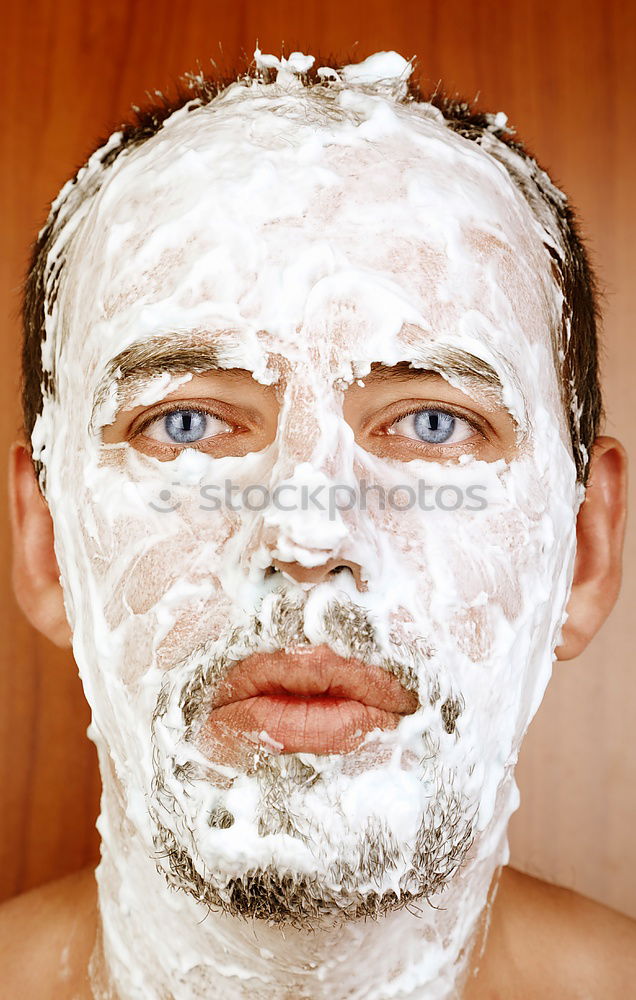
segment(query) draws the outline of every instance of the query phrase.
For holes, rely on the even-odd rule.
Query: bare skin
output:
[[[477,976],[471,979],[461,1000],[627,1000],[636,979],[636,922],[577,894],[507,868],[502,871],[485,950]],[[85,869],[4,903],[0,908],[0,961],[3,995],[30,1000],[94,1000],[88,978],[88,965],[98,930],[96,887],[92,869]]]

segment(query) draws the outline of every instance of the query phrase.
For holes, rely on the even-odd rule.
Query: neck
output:
[[[193,1000],[202,996],[230,1000],[276,1000],[282,998],[382,1000],[397,996],[419,1000],[450,1000],[460,997],[479,948],[478,934],[498,868],[507,861],[506,826],[516,802],[516,787],[512,779],[500,794],[495,823],[477,837],[469,859],[445,889],[429,901],[399,910],[380,919],[317,926],[310,932],[210,912],[186,893],[170,889],[121,809],[121,799],[105,786],[98,826],[102,837],[102,860],[97,870],[101,938],[92,963],[93,990],[97,1000],[148,1000],[169,996],[177,1000]]]

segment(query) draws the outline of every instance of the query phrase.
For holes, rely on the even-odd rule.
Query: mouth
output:
[[[361,744],[367,734],[376,729],[388,730],[396,728],[401,718],[417,709],[417,697],[385,670],[358,660],[339,657],[325,645],[249,655],[231,669],[217,691],[202,731],[218,744],[226,734],[255,739],[279,753],[341,754],[351,751]]]

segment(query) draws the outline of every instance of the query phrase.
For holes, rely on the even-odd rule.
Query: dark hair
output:
[[[599,372],[597,325],[599,315],[596,283],[572,208],[522,144],[513,138],[501,117],[474,109],[467,101],[446,96],[441,90],[425,97],[417,84],[409,82],[401,103],[431,104],[441,113],[448,128],[480,146],[487,145],[488,152],[504,166],[534,212],[549,212],[552,228],[558,232],[562,253],[545,243],[546,250],[551,256],[554,276],[563,293],[562,326],[554,346],[555,362],[559,371],[563,405],[569,421],[572,450],[579,481],[587,482],[589,454],[603,416]],[[49,266],[47,257],[61,230],[60,212],[74,196],[80,205],[101,187],[112,163],[124,152],[142,144],[158,132],[167,118],[188,104],[193,109],[208,104],[241,75],[237,74],[214,78],[200,74],[185,77],[176,88],[176,96],[169,99],[158,92],[152,102],[143,109],[135,108],[133,118],[120,126],[119,132],[108,140],[100,140],[87,163],[97,157],[101,169],[83,180],[84,165],[60,193],[34,246],[24,287],[23,302],[22,400],[25,435],[29,443],[45,395],[55,391],[55,373],[43,370],[42,353],[46,316],[53,309],[65,258],[63,253]],[[300,77],[307,88],[325,87],[325,81],[312,70]],[[511,151],[529,168],[529,174],[516,168]],[[315,65],[343,65],[342,61],[317,58]],[[258,77],[267,79],[271,73],[262,70]]]

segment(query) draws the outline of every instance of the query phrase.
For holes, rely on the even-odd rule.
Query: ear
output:
[[[13,542],[13,586],[18,603],[31,624],[60,647],[67,648],[71,646],[71,632],[66,617],[58,567],[54,549],[53,523],[49,509],[40,491],[31,457],[24,443],[15,442],[11,447],[9,459],[9,497]]]
[[[557,660],[567,660],[581,654],[608,616],[616,601],[620,587],[622,568],[622,555],[626,513],[627,457],[624,448],[616,439],[604,436],[596,439],[591,453],[590,474],[585,497],[578,514],[577,523],[577,549],[572,590],[567,607],[568,617],[562,631],[562,643],[556,650]]]

